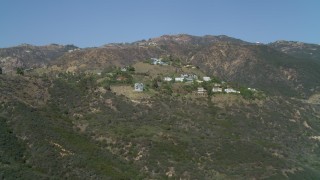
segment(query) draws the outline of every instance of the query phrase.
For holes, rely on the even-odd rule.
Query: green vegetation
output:
[[[109,89],[110,85],[121,84],[133,84],[133,78],[132,74],[133,74],[135,70],[134,67],[130,66],[128,68],[127,66],[127,71],[121,71],[121,69],[119,68],[114,67],[114,68],[105,69],[102,74],[102,78],[103,77],[100,82],[101,86],[105,87],[105,88]]]
[[[24,68],[18,67],[16,70],[16,74],[20,75],[24,75]]]
[[[320,66],[319,62],[311,59],[307,60],[298,56],[299,57],[294,57],[277,51],[273,51],[268,47],[262,46],[257,49],[257,54],[259,58],[263,60],[263,64],[260,64],[260,66],[269,66],[276,69],[280,69],[280,71],[285,72],[290,75],[299,74],[299,78],[291,82],[287,82],[279,77],[284,76],[278,72],[273,74],[271,72],[268,78],[272,78],[268,81],[262,81],[256,83],[257,87],[264,89],[268,94],[281,94],[282,96],[293,97],[302,97],[313,92],[308,91],[317,85],[319,83],[320,75]],[[303,91],[302,89],[298,91],[295,88],[300,85],[296,81],[303,82]],[[291,87],[293,83],[295,86]],[[258,72],[259,68],[256,69]]]
[[[163,57],[163,61],[166,62],[175,67],[181,67],[182,65],[181,59],[172,55],[168,55],[170,56],[165,56]]]
[[[201,83],[201,86],[205,89],[206,89],[209,96],[213,95],[212,89],[213,87],[213,81],[207,82],[205,81]]]
[[[84,50],[67,54],[59,59],[59,66],[42,68],[42,74],[24,73],[22,68],[16,73],[24,76],[10,75],[0,76],[0,179],[287,179],[320,179],[320,148],[319,144],[320,124],[320,104],[311,104],[304,100],[292,98],[301,93],[307,93],[304,88],[312,89],[313,94],[317,92],[319,71],[315,62],[307,63],[298,58],[293,58],[264,46],[246,45],[236,46],[231,43],[205,46],[199,42],[197,46],[171,44],[138,49],[139,53],[129,44],[122,45],[129,53],[118,53],[119,48],[104,48]],[[165,81],[165,77],[179,77],[184,74],[198,75],[199,81],[204,76],[211,76],[211,81],[200,82],[195,79],[183,82]],[[137,59],[145,59],[151,55],[161,57],[168,65],[151,65],[147,63],[135,63]],[[241,92],[232,94],[220,93],[212,93],[212,87],[231,88]],[[134,82],[144,83],[146,92],[133,92]],[[208,96],[195,93],[201,87],[208,91]],[[80,67],[73,73],[65,73],[66,69],[75,66]],[[225,66],[218,66],[220,58],[227,58]],[[235,82],[224,82],[210,74],[220,74],[222,79]],[[68,64],[68,56],[72,56],[72,63]],[[238,63],[236,68],[230,67],[233,62]],[[95,54],[104,54],[102,59]],[[244,57],[239,51],[247,52]],[[250,89],[251,85],[259,90]],[[244,60],[240,57],[253,58]],[[131,67],[124,65],[134,63]],[[68,50],[74,46],[66,46]],[[243,60],[248,64],[241,64]],[[306,87],[296,86],[300,84]]]
[[[131,72],[134,72],[135,70],[136,69],[132,66],[127,66],[127,70]]]
[[[249,88],[242,87],[241,89],[240,87],[240,92],[242,96],[246,99],[254,99],[255,98],[254,95],[255,94],[254,91],[247,89]]]
[[[178,86],[186,92],[191,92],[201,86],[197,83],[181,84],[163,81],[160,75],[151,81],[150,88],[155,89],[158,94],[136,104],[123,96],[117,96],[112,91],[101,92],[96,90],[106,81],[98,80],[111,77],[109,83],[115,77],[107,72],[101,75],[61,73],[57,76],[47,76],[32,78],[4,76],[0,77],[1,86],[0,90],[9,101],[3,101],[0,107],[1,155],[0,174],[3,179],[22,178],[40,178],[53,177],[57,178],[88,179],[92,178],[103,179],[142,179],[146,178],[161,179],[168,178],[168,172],[172,171],[173,178],[208,179],[214,179],[221,177],[236,179],[249,179],[253,177],[284,178],[283,170],[299,167],[303,167],[307,171],[296,171],[297,175],[301,176],[305,173],[310,173],[310,177],[318,177],[318,148],[314,146],[314,152],[310,148],[315,143],[308,137],[316,134],[320,128],[312,109],[300,110],[300,116],[307,118],[314,131],[304,133],[310,130],[287,120],[296,116],[293,112],[301,105],[299,101],[279,99],[275,97],[271,100],[264,99],[262,104],[244,100],[235,101],[230,105],[226,105],[207,99],[194,99],[182,96],[172,96]],[[44,94],[48,87],[48,101],[40,105],[40,99],[45,97],[38,96],[39,100],[35,101],[20,90],[21,86],[27,88],[40,89],[34,94]],[[113,69],[115,76],[127,74],[134,78],[135,74],[130,72],[123,72]],[[210,89],[213,81],[201,85]],[[245,91],[250,99],[252,94],[241,88]]]
[[[181,86],[183,87],[183,91],[184,90],[188,93],[193,93],[191,92],[196,91],[199,86],[197,83],[190,83],[192,84],[188,84]]]

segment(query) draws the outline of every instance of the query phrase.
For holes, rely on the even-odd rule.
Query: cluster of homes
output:
[[[68,50],[69,53],[76,51],[80,51],[82,49],[79,48],[74,49]]]
[[[203,77],[202,80],[199,80],[197,75],[193,74],[182,74],[178,77],[164,77],[164,81],[170,82],[174,80],[176,82],[184,82],[188,83],[195,81],[199,83],[201,83],[205,81],[207,82],[211,80],[211,78],[206,76]],[[230,93],[240,93],[240,91],[238,91],[232,88],[222,88],[222,85],[218,83],[214,83],[213,85],[212,92],[215,93],[223,93],[221,92]],[[144,89],[144,84],[142,83],[135,83],[134,88],[135,91],[138,92],[142,92]],[[205,95],[207,94],[207,90],[202,87],[198,87],[198,90],[194,92],[194,94],[201,95]]]
[[[214,93],[220,93],[224,92],[230,94],[228,93],[233,93],[240,94],[240,91],[238,91],[232,88],[227,88],[223,89],[221,85],[222,84],[215,83],[211,91]],[[195,90],[193,93],[193,94],[205,96],[207,95],[207,90],[202,87],[198,87],[196,92]]]
[[[170,82],[174,80],[176,82],[191,82],[195,81],[199,83],[202,83],[204,81],[209,81],[212,79],[209,77],[203,77],[203,80],[199,80],[197,75],[193,74],[182,74],[178,77],[173,77],[175,78],[169,77],[164,77],[164,81]]]
[[[153,42],[141,42],[137,43],[137,45],[142,47],[147,46],[157,46],[157,43]]]
[[[234,93],[238,94],[241,92],[239,91],[238,91],[232,88],[229,88],[223,89],[220,84],[215,84],[213,88],[212,87],[212,92],[215,93],[223,93],[221,92],[230,93]],[[143,92],[144,90],[144,84],[142,83],[135,83],[134,87],[134,91],[139,92]],[[202,87],[198,87],[197,91],[194,91],[193,94],[200,95],[207,95],[207,90]]]
[[[177,82],[181,82],[190,83],[195,81],[199,83],[211,81],[211,78],[206,76],[202,77],[202,80],[199,80],[197,75],[193,74],[185,74],[181,74],[181,75],[177,77],[168,77],[170,76],[164,77],[164,79],[163,80],[167,82],[173,82],[171,81]],[[222,92],[229,93],[235,93],[239,94],[241,92],[231,88],[222,88],[222,85],[218,83],[214,83],[211,91],[214,93],[224,93]],[[151,58],[151,64],[154,65],[170,65],[166,62],[162,61],[162,58]],[[138,92],[142,92],[144,89],[144,84],[142,83],[135,83],[134,87],[134,91]],[[197,95],[207,95],[207,90],[202,87],[198,87],[197,91],[192,92]],[[195,67],[191,65],[187,65],[189,69],[190,68],[195,68]]]

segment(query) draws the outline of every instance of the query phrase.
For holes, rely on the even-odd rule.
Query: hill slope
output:
[[[176,97],[164,94],[133,101],[123,96],[119,96],[110,91],[101,89],[94,76],[66,74],[58,78],[38,77],[22,77],[0,76],[1,105],[0,109],[1,131],[1,154],[0,175],[5,178],[22,178],[31,177],[43,179],[48,177],[86,179],[110,178],[114,179],[139,178],[152,178],[159,179],[170,177],[188,179],[217,179],[284,178],[289,177],[298,179],[319,177],[319,152],[318,139],[320,131],[319,116],[319,106],[305,103],[295,100],[278,97],[270,97],[260,100],[249,101],[235,95],[216,95],[212,99]]]
[[[0,67],[3,69],[4,73],[7,72],[14,71],[18,67],[29,69],[29,68],[42,67],[46,65],[49,62],[61,56],[70,50],[72,50],[79,49],[75,46],[71,45],[62,46],[62,45],[53,44],[45,46],[34,46],[26,44],[24,44],[19,46],[10,48],[6,48],[0,49]]]
[[[304,42],[288,41],[276,41],[276,42],[268,44],[268,46],[269,46],[287,54],[291,55],[296,57],[309,59],[313,59],[319,62],[320,60],[320,45],[303,43]]]
[[[178,35],[176,36],[163,36],[145,41],[141,41],[130,44],[117,44],[107,45],[103,47],[69,53],[52,62],[52,65],[57,65],[64,71],[72,69],[74,71],[84,71],[90,69],[102,69],[112,66],[121,66],[133,64],[140,61],[144,61],[153,57],[168,57],[179,60],[183,65],[192,64],[201,68],[209,75],[213,75],[219,77],[223,80],[230,81],[262,89],[269,93],[276,95],[298,96],[307,97],[319,90],[320,76],[320,64],[314,59],[310,57],[304,58],[297,55],[284,53],[265,45],[259,45],[248,43],[235,39],[224,36],[208,36],[200,37],[185,35]]]
[[[209,36],[199,37],[187,35],[176,35],[157,38],[125,44],[109,44],[102,47],[77,50],[75,46],[60,46],[54,45],[42,47],[27,46],[1,49],[0,54],[4,74],[0,74],[0,179],[204,179],[320,179],[320,126],[319,85],[320,70],[318,61],[311,57],[282,52],[272,45],[259,45],[224,36]],[[248,91],[247,87],[259,88],[250,95],[219,93],[197,94],[197,88],[202,86],[208,91],[212,90],[211,84],[218,82],[223,88],[232,87]],[[200,77],[209,76],[214,80],[208,82],[164,82],[163,77],[179,77],[181,73],[195,74]],[[152,65],[146,61],[153,57],[165,59],[170,65]],[[18,67],[35,68],[22,75],[7,72]],[[144,82],[145,88],[143,92],[133,92],[135,82]],[[219,82],[218,77],[228,83]],[[122,72],[122,67],[128,68]]]

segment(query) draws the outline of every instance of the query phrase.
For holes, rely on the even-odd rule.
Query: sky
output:
[[[110,43],[133,42],[139,40],[152,38],[167,34],[171,35],[178,34],[187,34],[200,36],[205,35],[225,35],[251,42],[258,42],[267,43],[280,40],[300,41],[310,43],[320,44],[320,0],[1,0],[0,5],[0,48],[14,46],[24,43],[36,45],[44,45],[53,43],[62,44],[73,44],[80,47],[95,47]]]

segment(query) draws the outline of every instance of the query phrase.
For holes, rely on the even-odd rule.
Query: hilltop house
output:
[[[186,68],[190,68],[195,69],[196,67],[190,64],[183,66]]]
[[[162,59],[155,58],[151,58],[153,66],[154,65],[156,65],[161,63],[162,61]]]
[[[240,91],[237,91],[232,88],[229,88],[225,89],[225,92],[228,93],[240,93]]]
[[[186,80],[189,81],[197,80],[199,78],[195,75],[191,75],[187,77]]]
[[[254,88],[247,88],[248,90],[256,92],[257,90]]]
[[[122,73],[123,72],[126,72],[128,70],[126,69],[128,68],[125,67],[121,68]]]
[[[198,79],[197,75],[193,74],[181,74],[180,77],[175,77],[175,81],[178,82],[183,82],[185,79],[187,82],[191,82]]]
[[[206,96],[207,95],[207,91],[202,87],[198,87],[197,91],[196,92],[197,95]]]
[[[188,74],[181,74],[180,76],[184,78],[188,77]]]
[[[144,90],[144,86],[143,83],[135,83],[134,87],[134,91],[138,92],[142,92]]]
[[[164,81],[165,81],[169,82],[173,80],[171,77],[164,77]]]
[[[213,85],[212,92],[216,93],[217,92],[223,92],[223,90],[221,86],[222,85],[218,83],[214,83]]]
[[[175,82],[183,82],[184,80],[184,78],[182,77],[176,77],[175,80]]]
[[[212,79],[209,77],[203,77],[203,81],[210,81]]]
[[[181,78],[183,78],[187,81],[191,81],[196,80],[198,79],[197,75],[193,74],[181,74]]]
[[[151,64],[156,65],[169,65],[167,63],[162,61],[162,58],[157,59],[159,58],[151,58],[152,62]]]
[[[212,92],[216,93],[217,92],[222,92],[224,90],[220,87],[213,87],[212,90]]]

